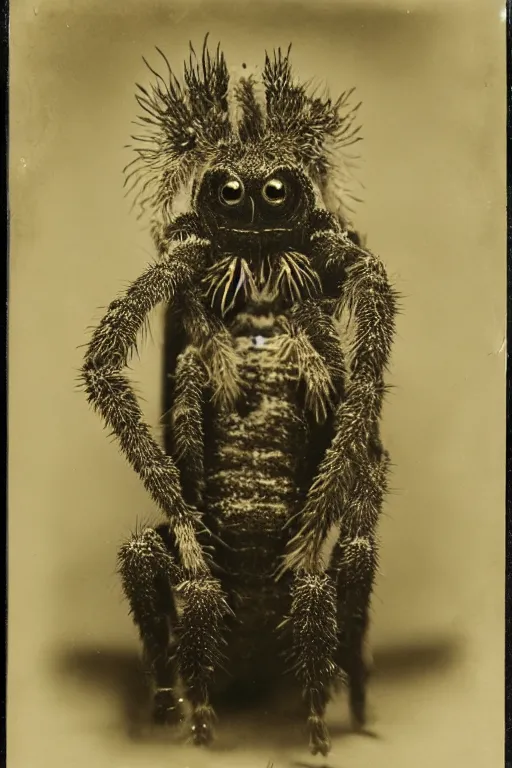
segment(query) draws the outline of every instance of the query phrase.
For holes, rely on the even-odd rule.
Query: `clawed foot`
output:
[[[362,733],[364,732],[367,724],[367,720],[366,715],[364,704],[356,705],[352,704],[351,711],[351,723],[353,731],[357,732]]]
[[[321,717],[315,715],[308,718],[308,724],[310,736],[309,746],[311,754],[315,755],[319,753],[323,756],[327,756],[331,748],[331,741],[327,727],[324,721]]]
[[[153,700],[153,707],[152,716],[153,722],[157,725],[175,725],[183,720],[182,699],[176,699],[173,689],[169,688],[161,688],[156,690]]]
[[[215,717],[212,707],[207,705],[196,708],[193,712],[192,716],[191,733],[194,744],[198,746],[205,746],[212,742],[214,734],[213,726]]]

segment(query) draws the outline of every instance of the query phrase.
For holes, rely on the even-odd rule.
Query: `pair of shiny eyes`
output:
[[[229,207],[238,205],[243,201],[245,194],[244,186],[239,180],[233,179],[224,183],[219,190],[219,199],[224,205]],[[287,192],[285,184],[280,179],[271,179],[264,184],[262,191],[263,198],[269,205],[278,206],[283,204],[286,200]]]

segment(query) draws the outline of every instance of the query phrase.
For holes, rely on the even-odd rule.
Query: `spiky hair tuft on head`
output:
[[[167,67],[167,79],[144,61],[156,79],[148,89],[138,84],[137,100],[143,111],[136,124],[144,129],[142,134],[132,136],[136,157],[125,169],[125,184],[128,193],[135,193],[134,205],[139,205],[142,214],[149,208],[167,218],[171,215],[174,200],[182,187],[195,178],[196,174],[225,148],[229,152],[229,146],[260,145],[263,153],[268,146],[301,165],[327,196],[329,182],[337,176],[337,184],[345,188],[350,171],[339,153],[359,140],[360,127],[354,123],[359,104],[351,108],[348,103],[353,90],[344,92],[336,101],[312,93],[309,84],[295,81],[290,64],[290,45],[285,54],[280,48],[270,57],[267,53],[261,79],[263,99],[258,98],[256,79],[252,76],[239,78],[230,95],[230,79],[224,55],[218,45],[214,55],[209,52],[207,34],[199,58],[191,43],[189,61],[185,62],[183,80],[179,81],[162,51],[157,48]],[[230,97],[235,100],[239,115],[235,123],[230,117]]]

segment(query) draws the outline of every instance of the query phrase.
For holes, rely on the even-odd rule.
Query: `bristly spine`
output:
[[[155,80],[148,88],[138,84],[137,102],[143,111],[136,124],[144,130],[133,137],[136,158],[125,167],[125,184],[128,194],[134,193],[134,206],[138,206],[142,215],[149,209],[167,221],[172,215],[173,203],[180,190],[193,180],[222,151],[229,156],[230,148],[240,151],[240,145],[258,143],[302,166],[320,188],[326,199],[336,197],[336,187],[342,186],[344,197],[351,179],[350,158],[344,158],[344,150],[360,140],[356,116],[360,103],[353,107],[349,104],[353,89],[346,91],[336,100],[316,94],[307,83],[299,83],[293,76],[290,60],[290,45],[285,54],[279,47],[270,57],[267,53],[260,83],[253,76],[240,78],[230,90],[230,77],[224,55],[218,45],[214,55],[209,52],[207,34],[199,57],[191,45],[181,82],[175,75],[164,53],[156,48],[168,68],[165,78],[144,59]],[[236,102],[238,119],[235,123],[230,115],[230,98]],[[258,84],[262,86],[263,99],[257,91]]]

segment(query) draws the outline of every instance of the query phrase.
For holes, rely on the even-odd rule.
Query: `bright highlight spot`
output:
[[[500,20],[504,22],[506,21],[507,15],[506,6],[502,8],[500,12]]]

